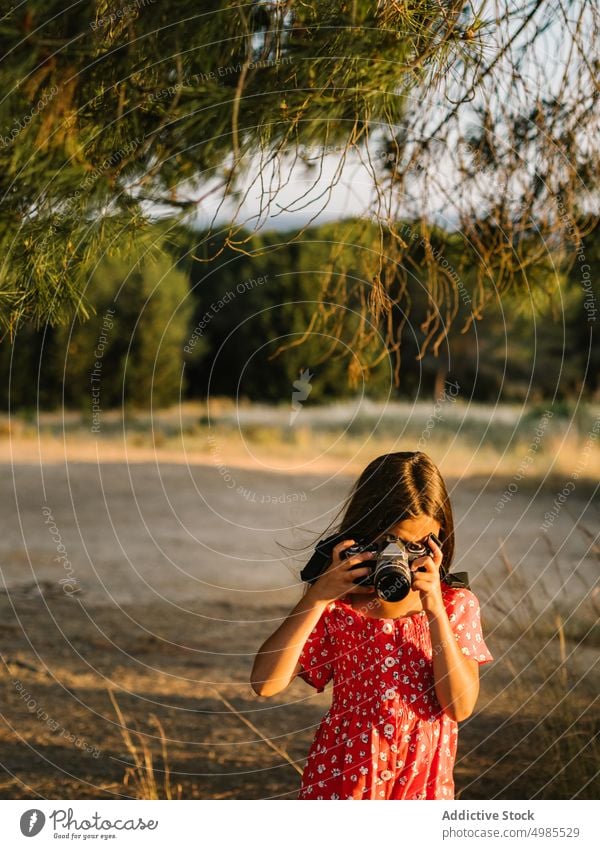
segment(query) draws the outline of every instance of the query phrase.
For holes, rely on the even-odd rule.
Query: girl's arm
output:
[[[313,598],[310,589],[290,613],[279,628],[263,643],[256,656],[251,675],[251,685],[257,694],[263,696],[271,696],[283,691],[300,671],[299,657],[305,642],[327,606],[327,600]]]
[[[412,588],[420,591],[421,600],[429,621],[433,656],[433,671],[436,696],[441,706],[454,721],[461,721],[469,717],[473,711],[479,694],[479,665],[477,661],[464,655],[457,643],[448,618],[443,601],[440,582],[440,567],[442,560],[442,551],[430,540],[434,553],[433,557],[421,558],[414,564],[424,568],[424,572],[416,571],[413,577]]]
[[[433,670],[436,695],[441,706],[452,719],[458,722],[468,718],[473,712],[479,693],[479,663],[472,658],[463,655],[457,643],[444,606],[437,613],[427,611],[431,636],[433,655]]]
[[[263,696],[272,696],[284,690],[301,669],[298,660],[307,639],[329,603],[335,599],[357,590],[364,592],[369,588],[353,584],[355,579],[367,575],[370,571],[369,567],[355,568],[358,564],[374,556],[370,553],[365,553],[343,560],[339,557],[343,550],[353,544],[354,540],[349,539],[340,543],[333,549],[332,562],[318,580],[314,583],[276,631],[266,640],[257,653],[251,675],[251,685],[257,694]]]

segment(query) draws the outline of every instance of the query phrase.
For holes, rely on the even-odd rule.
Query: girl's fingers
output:
[[[434,562],[433,558],[430,556],[426,556],[415,559],[411,566],[411,571],[417,575],[421,569],[426,571],[421,571],[421,574],[429,573],[430,574],[434,574],[439,571],[439,567]]]
[[[333,548],[332,553],[332,557],[335,561],[335,558],[340,559],[341,552],[355,544],[355,540],[351,539],[347,539],[339,543]]]
[[[424,557],[414,561],[413,566],[411,588],[420,592],[429,593],[439,588],[440,577],[439,568],[434,563],[431,557]]]
[[[428,544],[432,550],[434,563],[438,569],[443,559],[443,553],[441,547],[430,537],[428,541]]]
[[[347,578],[360,577],[366,576],[371,573],[371,569],[368,567],[364,567],[360,568],[355,568],[349,571],[346,575]]]
[[[342,559],[341,555],[346,549],[355,544],[354,539],[347,539],[349,540],[344,540],[336,545],[332,550],[332,558],[329,565],[325,571],[343,569],[348,561],[349,560]]]
[[[375,556],[375,554],[371,552],[363,552],[365,553],[358,554],[343,560],[342,560],[340,565],[346,570],[350,570],[355,566],[367,560],[372,560]]]

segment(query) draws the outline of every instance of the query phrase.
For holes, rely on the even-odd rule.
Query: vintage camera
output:
[[[346,559],[354,555],[366,552],[372,552],[376,554],[374,561],[364,561],[359,567],[371,566],[371,573],[356,580],[356,584],[374,586],[379,599],[392,602],[403,600],[410,590],[412,581],[411,565],[417,558],[434,554],[428,544],[405,542],[392,535],[386,535],[383,539],[373,542],[359,541],[341,553],[341,559]],[[334,547],[349,535],[347,533],[334,535],[318,543],[311,559],[301,573],[302,580],[312,584],[329,565]],[[428,536],[441,547],[441,543],[435,534]]]
[[[358,579],[354,582],[374,587],[378,597],[385,601],[395,602],[404,599],[411,589],[412,577],[411,565],[417,558],[434,554],[428,545],[419,543],[405,542],[391,535],[387,535],[381,542],[363,545],[358,543],[342,552],[341,559],[346,559],[354,555],[368,551],[377,555],[373,563],[362,563],[361,566],[372,565],[371,573],[363,578]],[[437,537],[433,534],[434,541],[441,545]]]

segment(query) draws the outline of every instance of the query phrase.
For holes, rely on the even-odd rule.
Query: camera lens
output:
[[[399,545],[397,541],[389,541],[377,560],[373,577],[373,583],[377,594],[382,600],[392,602],[399,601],[405,598],[411,589],[412,579],[409,563],[409,556],[404,545]]]
[[[382,600],[393,602],[403,600],[410,590],[412,577],[409,569],[402,564],[389,564],[378,569],[374,577],[374,583],[377,594]]]

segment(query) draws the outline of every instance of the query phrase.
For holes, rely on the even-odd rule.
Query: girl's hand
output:
[[[411,568],[413,575],[411,589],[419,591],[422,605],[424,610],[436,614],[445,611],[442,596],[440,577],[440,568],[443,558],[442,549],[430,538],[428,542],[434,555],[421,557],[412,562]]]
[[[371,552],[365,552],[342,560],[340,555],[344,550],[355,544],[355,540],[349,539],[343,541],[334,547],[332,554],[332,562],[316,581],[306,594],[316,601],[324,601],[329,602],[344,596],[351,592],[373,592],[375,588],[354,583],[355,579],[364,577],[371,572],[371,568],[367,566],[356,568],[359,564],[373,559],[376,555]]]

